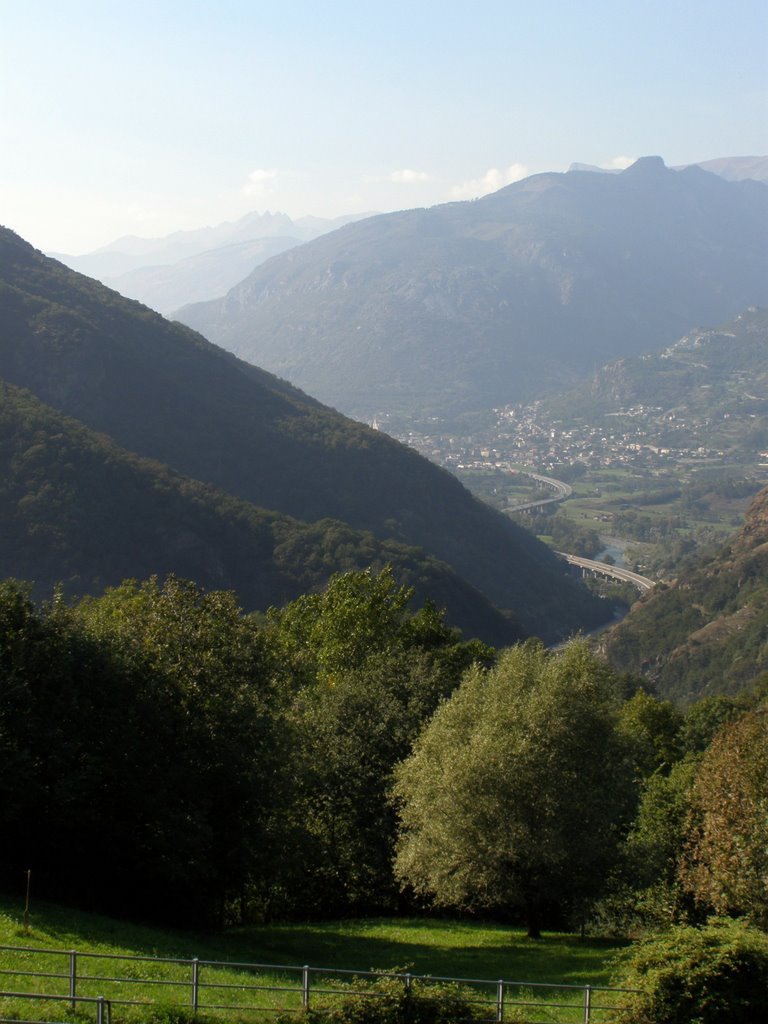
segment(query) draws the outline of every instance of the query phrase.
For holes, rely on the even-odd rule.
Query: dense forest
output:
[[[618,676],[579,639],[556,653],[531,640],[500,653],[451,629],[429,603],[412,611],[411,592],[388,571],[339,573],[322,593],[306,594],[260,617],[243,614],[231,592],[206,591],[176,578],[129,582],[71,606],[59,596],[38,607],[18,582],[0,586],[0,811],[4,839],[0,875],[4,888],[32,868],[38,893],[93,908],[163,921],[210,926],[257,919],[365,914],[435,906],[526,921],[530,934],[563,924],[611,927],[703,919],[711,909],[768,921],[768,896],[759,867],[763,841],[759,830],[768,770],[768,724],[761,691],[703,699],[684,712],[650,694],[631,676]]]
[[[337,520],[325,519],[311,524],[281,513],[269,511],[180,474],[160,463],[129,453],[104,436],[42,404],[34,395],[0,381],[0,558],[5,575],[34,581],[33,597],[47,599],[57,586],[67,598],[95,594],[128,578],[174,573],[210,589],[234,589],[245,608],[264,610],[322,586],[333,572],[391,565],[400,582],[414,586],[416,600],[431,599],[446,610],[451,621],[495,644],[505,644],[525,636],[524,632],[442,562],[395,539],[380,539]]]

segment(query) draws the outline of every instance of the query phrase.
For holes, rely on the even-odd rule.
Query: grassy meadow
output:
[[[610,962],[620,944],[603,940],[581,940],[571,935],[549,934],[538,940],[529,940],[522,931],[494,924],[444,919],[371,919],[274,925],[236,929],[214,935],[151,928],[41,903],[36,904],[25,931],[21,909],[0,899],[0,946],[21,946],[63,951],[55,956],[0,949],[0,990],[67,994],[68,978],[47,976],[31,980],[13,972],[21,969],[48,975],[68,974],[70,949],[100,955],[78,958],[78,995],[103,995],[113,1001],[113,1021],[146,1019],[146,1008],[122,1005],[120,1000],[190,1005],[190,964],[163,964],[109,959],[112,954],[229,962],[230,968],[201,965],[200,982],[221,987],[201,990],[200,1005],[205,1016],[256,1020],[261,1014],[245,1013],[245,1005],[257,1005],[267,1012],[280,1008],[299,1009],[301,972],[286,969],[303,965],[336,970],[390,970],[423,975],[549,984],[610,985]],[[29,1001],[4,999],[0,1008],[0,1017],[62,1019],[71,1017],[66,1003],[33,1004]],[[542,990],[541,999],[574,1004],[566,1012],[546,1011],[548,1021],[571,1021],[583,994]],[[312,972],[315,1003],[322,987],[338,988],[339,979]],[[265,969],[253,974],[243,964],[278,965],[284,969]],[[94,1020],[93,1005],[83,1004],[79,1011],[82,1020]],[[492,999],[495,990],[491,983],[482,993]],[[119,982],[100,981],[99,977],[119,977]],[[230,1009],[214,1011],[205,1008],[225,1005]],[[254,985],[265,986],[265,990],[248,991]]]

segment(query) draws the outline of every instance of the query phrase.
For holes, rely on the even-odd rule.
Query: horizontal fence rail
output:
[[[94,1004],[96,1013],[96,1024],[111,1024],[111,1006],[109,1001],[102,996],[96,997],[70,996],[36,993],[24,993],[4,991],[0,991],[0,999],[12,999],[22,1001],[47,1001],[60,1002],[65,1001],[72,1006],[84,1004]],[[0,1017],[0,1021],[8,1021],[14,1024],[28,1024],[19,1017],[8,1018]],[[32,1024],[41,1024],[36,1019]]]
[[[429,987],[435,984],[457,986],[455,993],[443,993],[440,1000],[461,1002],[481,1010],[482,1020],[501,1024],[513,1013],[524,1013],[529,1024],[613,1024],[621,996],[631,990],[601,986],[447,977],[289,965],[185,959],[0,945],[0,1021],[20,1019],[3,1015],[9,1000],[54,1000],[67,1003],[73,1011],[81,1003],[96,1005],[96,1024],[111,1024],[111,1007],[170,1006],[185,1007],[194,1014],[213,1014],[241,1019],[245,1013],[268,1020],[269,1015],[317,1007],[346,996],[380,998],[383,993],[364,987],[383,980],[395,981],[414,997],[423,993],[435,998]]]

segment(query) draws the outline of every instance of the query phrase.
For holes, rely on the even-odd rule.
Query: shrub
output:
[[[614,984],[637,992],[626,996],[617,1020],[621,1024],[724,1024],[754,1024],[764,1014],[768,989],[768,936],[741,920],[715,919],[704,927],[678,926],[651,936],[619,956],[621,967]]]
[[[298,1015],[284,1014],[277,1018],[277,1024],[296,1024],[297,1020],[305,1024],[457,1024],[461,1021],[487,1020],[489,1016],[488,1004],[475,1003],[476,995],[471,991],[452,984],[424,983],[415,979],[409,991],[401,977],[383,976],[373,983],[358,979],[349,985],[349,994],[336,998],[332,1004],[317,1008],[312,1007]],[[505,1015],[510,1024],[525,1024],[522,1018]]]

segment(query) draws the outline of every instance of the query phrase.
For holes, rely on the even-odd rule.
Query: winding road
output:
[[[643,594],[655,586],[655,581],[629,570],[592,559],[585,558],[562,552],[555,553],[572,565],[582,569],[585,574],[597,575],[623,582],[629,582]],[[507,513],[529,511],[561,502],[573,495],[573,489],[566,483],[550,477],[523,470],[514,470],[507,465],[508,471],[525,476],[555,491],[553,497],[531,501],[519,505],[511,506],[506,509]]]
[[[567,484],[556,479],[522,470],[513,470],[508,467],[509,472],[514,472],[520,475],[525,476],[544,486],[555,491],[555,496],[508,507],[506,512],[520,512],[540,508],[563,501],[572,495],[573,489]]]

